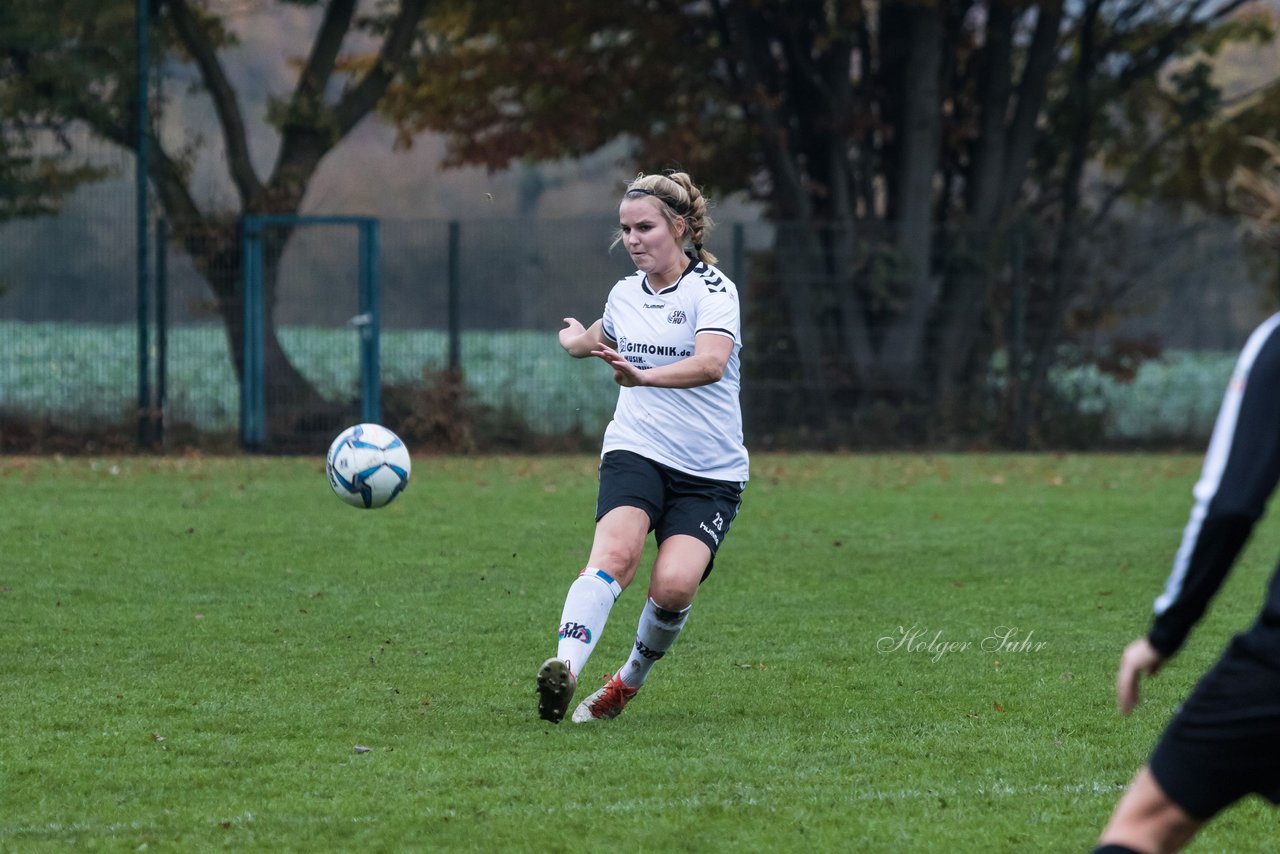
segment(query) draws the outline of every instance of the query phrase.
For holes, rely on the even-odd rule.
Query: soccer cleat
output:
[[[538,710],[540,718],[558,724],[565,715],[575,692],[577,680],[571,671],[567,661],[553,657],[546,660],[539,669],[537,676],[537,691],[539,698]]]
[[[576,723],[615,718],[625,706],[638,692],[638,687],[629,687],[615,674],[602,688],[580,703],[572,715],[572,721]]]

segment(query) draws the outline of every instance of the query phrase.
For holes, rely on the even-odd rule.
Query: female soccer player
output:
[[[1154,854],[1181,850],[1208,820],[1250,793],[1280,804],[1280,573],[1277,569],[1258,618],[1251,628],[1237,635],[1174,716],[1150,756],[1120,800],[1095,849],[1096,854]],[[1194,493],[1195,501],[1165,589],[1157,599],[1151,630],[1124,648],[1117,677],[1119,711],[1128,716],[1138,703],[1140,678],[1155,675],[1180,648],[1231,569],[1280,479],[1280,315],[1276,314],[1253,332],[1238,360],[1225,395]]]
[[[561,615],[557,653],[538,668],[539,716],[555,723],[563,718],[614,603],[634,578],[649,531],[655,532],[658,549],[630,658],[604,685],[575,708],[572,721],[585,722],[615,717],[638,692],[654,663],[669,650],[685,624],[692,601],[736,515],[748,475],[748,455],[743,443],[739,400],[741,332],[737,290],[702,244],[713,226],[704,197],[686,173],[641,175],[629,184],[619,206],[620,227],[614,243],[625,246],[638,270],[612,286],[602,317],[587,327],[570,317],[558,334],[561,346],[574,358],[596,357],[609,366],[620,389],[614,416],[604,435],[594,538],[587,564],[569,588]]]

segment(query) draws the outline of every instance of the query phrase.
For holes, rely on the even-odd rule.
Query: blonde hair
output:
[[[676,218],[683,218],[686,226],[684,238],[691,246],[695,259],[713,265],[718,261],[715,255],[703,248],[703,242],[716,225],[708,214],[709,202],[685,172],[670,172],[666,174],[640,174],[628,184],[624,193],[624,198],[635,198],[646,195],[661,201],[660,211],[674,234]],[[617,245],[622,239],[622,232],[618,231],[610,248]]]

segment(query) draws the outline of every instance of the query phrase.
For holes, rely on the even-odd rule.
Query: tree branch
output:
[[[268,203],[273,210],[296,210],[318,163],[362,119],[376,107],[412,47],[418,25],[429,0],[403,0],[373,65],[360,81],[348,89],[333,108],[324,108],[323,94],[354,12],[355,0],[338,0],[327,9],[326,16],[291,103],[275,165],[268,183]]]
[[[1009,166],[1006,154],[1008,138],[1005,125],[1013,86],[1012,80],[1013,68],[1012,58],[1014,11],[1007,4],[996,4],[989,13],[985,43],[982,50],[975,98],[978,111],[978,134],[974,144],[975,151],[966,191],[968,207],[978,229],[987,229],[1000,214],[1000,203],[1003,197],[1002,186]]]
[[[1155,73],[1190,36],[1206,28],[1215,21],[1220,20],[1242,6],[1249,4],[1253,0],[1231,0],[1227,4],[1217,9],[1205,19],[1197,20],[1194,15],[1200,8],[1199,3],[1190,7],[1181,18],[1150,47],[1146,56],[1124,70],[1117,81],[1119,89],[1125,89],[1136,79],[1140,79]],[[1100,55],[1104,55],[1114,49],[1116,37],[1112,37]]]
[[[756,33],[741,3],[729,3],[713,0],[712,7],[720,29],[726,50],[734,58],[728,61],[731,75],[738,79],[739,89],[743,94],[741,103],[746,116],[753,116],[760,130],[764,157],[774,181],[773,196],[777,215],[782,219],[807,220],[812,216],[812,202],[804,188],[805,181],[793,157],[789,156],[785,123],[771,103],[777,98],[767,91],[763,70],[757,62]]]
[[[185,0],[166,0],[177,34],[196,62],[217,114],[227,151],[228,170],[246,209],[263,194],[263,186],[254,171],[249,151],[245,125],[234,91],[223,70],[211,39]]]
[[[326,84],[333,72],[337,57],[350,26],[355,12],[356,0],[333,0],[327,6],[310,54],[301,73],[287,111],[285,133],[296,118],[308,129],[312,128],[322,105]]]
[[[1143,167],[1151,157],[1170,141],[1198,122],[1198,119],[1184,117],[1173,126],[1167,128],[1146,146],[1139,156],[1133,158],[1133,164],[1121,180],[1107,186],[1106,192],[1094,215],[1090,219],[1087,229],[1091,230],[1105,224],[1107,216],[1113,206],[1133,185],[1136,173]],[[1273,79],[1233,98],[1222,102],[1223,112],[1234,106],[1270,93],[1280,92],[1280,78]]]
[[[1017,88],[1015,113],[1009,128],[1006,148],[1009,166],[1004,182],[1004,194],[1000,206],[1002,210],[1006,209],[1018,195],[1027,173],[1037,135],[1037,122],[1047,94],[1049,77],[1057,57],[1058,41],[1063,13],[1063,0],[1053,0],[1039,6],[1035,31],[1027,55],[1027,61]]]
[[[337,127],[339,135],[345,135],[366,115],[372,111],[384,94],[413,45],[418,25],[430,0],[401,0],[399,12],[388,33],[374,65],[354,87],[346,92],[335,109]]]

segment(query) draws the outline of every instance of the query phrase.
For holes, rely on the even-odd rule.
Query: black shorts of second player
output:
[[[716,554],[738,512],[743,484],[696,477],[660,464],[630,451],[610,451],[604,455],[600,467],[600,482],[596,512],[596,522],[611,510],[621,506],[637,507],[645,511],[650,519],[649,531],[654,531],[659,544],[675,534],[689,535],[705,543],[712,552],[702,580],[710,574]]]
[[[1280,668],[1256,656],[1236,638],[1214,667],[1204,676],[1170,722],[1148,761],[1150,770],[1165,794],[1191,817],[1204,822],[1248,794],[1260,794],[1274,804],[1280,804]]]

